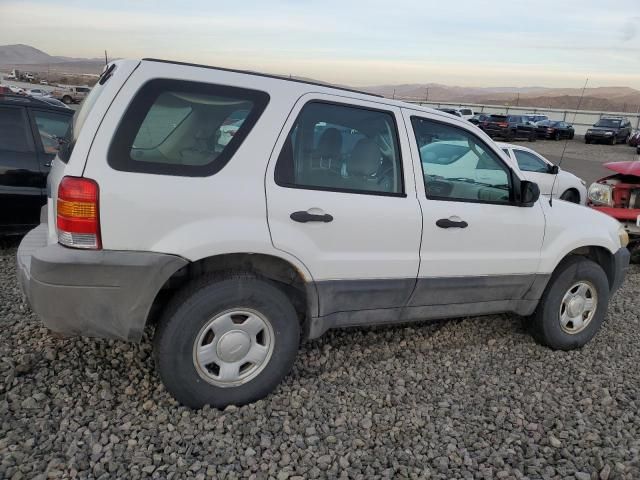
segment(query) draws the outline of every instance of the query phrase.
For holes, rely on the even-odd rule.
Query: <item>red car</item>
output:
[[[616,173],[596,181],[590,186],[588,192],[588,205],[593,208],[613,217],[622,223],[630,237],[629,249],[634,254],[640,254],[640,161],[608,162],[603,166]]]

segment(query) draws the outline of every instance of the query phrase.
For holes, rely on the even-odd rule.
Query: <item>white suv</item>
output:
[[[577,204],[540,200],[538,186],[522,177],[499,147],[469,122],[429,109],[357,92],[264,75],[156,60],[118,61],[110,65],[84,103],[48,177],[48,202],[42,224],[23,239],[18,252],[19,281],[32,307],[55,332],[139,341],[146,325],[156,321],[154,348],[157,370],[170,393],[187,406],[242,404],[262,398],[275,388],[291,368],[301,339],[316,338],[331,328],[508,312],[529,317],[536,340],[555,349],[579,348],[594,336],[604,319],[610,295],[621,283],[628,265],[627,236],[616,220]]]

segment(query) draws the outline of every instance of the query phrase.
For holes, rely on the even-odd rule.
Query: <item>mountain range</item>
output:
[[[545,108],[576,109],[580,105],[581,110],[614,111],[625,111],[635,113],[640,111],[640,91],[629,87],[601,87],[585,89],[583,98],[581,88],[550,88],[537,86],[523,87],[468,87],[452,86],[434,83],[418,84],[374,85],[358,89],[388,97],[395,97],[400,99],[461,104],[467,103],[516,106],[515,105]],[[28,45],[17,44],[0,46],[0,67],[6,70],[12,68],[21,68],[36,72],[51,70],[63,72],[97,74],[103,69],[105,61],[101,58],[76,58],[50,55],[43,51]]]

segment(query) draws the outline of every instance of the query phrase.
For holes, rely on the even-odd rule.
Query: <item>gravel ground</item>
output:
[[[0,478],[280,478],[515,478],[568,478],[575,479],[640,478],[640,318],[640,267],[634,265],[622,290],[613,298],[606,326],[586,348],[571,352],[554,352],[535,344],[526,332],[522,320],[504,315],[395,328],[366,329],[335,332],[303,346],[293,372],[272,396],[247,407],[194,411],[178,406],[161,386],[154,370],[148,331],[141,345],[90,339],[61,339],[51,336],[21,300],[14,269],[15,245],[0,250]]]

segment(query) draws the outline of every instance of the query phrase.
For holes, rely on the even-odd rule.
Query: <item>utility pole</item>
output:
[[[105,58],[105,65],[108,65],[108,60],[107,51],[106,48],[104,52]]]
[[[520,92],[517,93],[516,106],[519,106]]]
[[[429,99],[429,87],[426,87],[426,94],[425,103],[428,103]]]
[[[394,87],[393,93],[393,97],[391,98],[395,99],[396,90]]]

